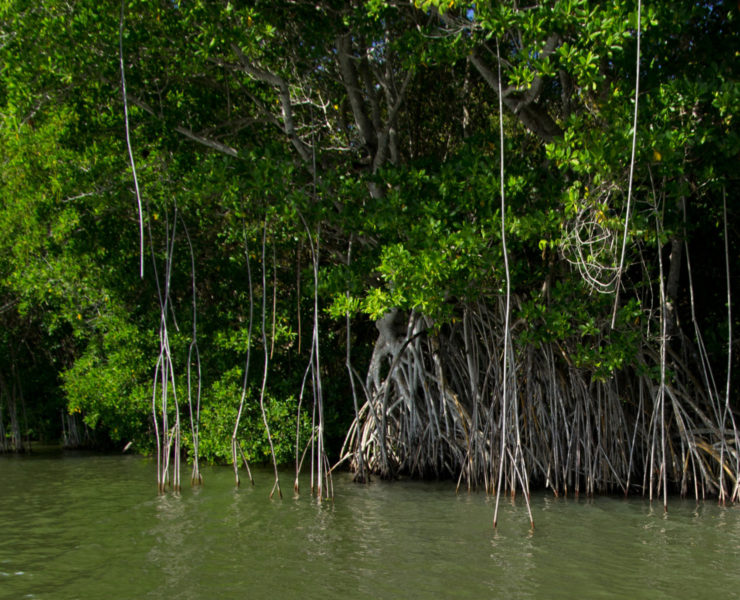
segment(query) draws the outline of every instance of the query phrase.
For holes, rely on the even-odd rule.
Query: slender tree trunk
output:
[[[275,481],[269,498],[272,498],[276,490],[278,495],[282,500],[282,492],[280,487],[277,461],[272,438],[266,413],[265,404],[265,397],[269,363],[269,351],[266,332],[266,305],[267,301],[266,280],[266,241],[267,221],[266,218],[263,227],[262,250],[262,312],[261,325],[262,341],[264,353],[264,362],[263,375],[260,396],[260,406],[263,422],[268,438],[274,470]]]
[[[188,403],[193,451],[193,467],[191,477],[191,485],[202,485],[203,479],[199,467],[199,426],[201,391],[201,365],[200,354],[197,342],[197,294],[195,261],[192,242],[185,222],[181,215],[182,223],[189,249],[191,260],[192,304],[192,339],[188,349],[187,368],[187,381]],[[196,406],[194,412],[192,398],[192,383],[191,370],[194,357],[195,359],[197,374]]]
[[[724,245],[726,274],[728,335],[726,379],[724,408],[720,424],[721,435],[720,470],[720,501],[724,504],[728,495],[730,496],[730,501],[734,501],[740,492],[740,438],[730,402],[731,384],[733,327],[732,326],[732,310],[731,279],[729,249],[726,192],[723,186]],[[724,470],[725,466],[724,456],[726,443],[725,424],[729,418],[735,450],[735,467],[734,486],[731,493],[727,494],[724,486],[725,476]]]
[[[513,457],[509,452],[507,446],[507,415],[509,408],[509,394],[511,390],[511,385],[509,381],[510,368],[514,368],[513,346],[511,340],[510,322],[511,302],[511,282],[506,241],[505,167],[504,152],[503,103],[503,94],[501,86],[501,70],[499,48],[497,40],[498,85],[500,148],[500,175],[501,227],[502,246],[505,270],[506,295],[505,300],[502,390],[499,467],[493,523],[493,528],[497,526],[499,502],[506,455],[508,453],[511,458],[511,466],[520,479],[529,514],[531,527],[535,528],[529,504],[529,491],[528,486],[522,478],[523,464],[521,471],[517,462],[521,456],[521,447],[516,399],[516,392],[512,393],[511,397],[514,404],[514,421],[513,425],[516,431],[516,450]],[[516,484],[512,482],[511,490],[513,494]],[[512,371],[512,382],[516,374]]]
[[[346,311],[346,366],[350,381],[355,417],[355,422],[359,424],[360,416],[354,372],[351,363],[351,319],[349,310]],[[364,463],[362,446],[358,446],[358,450],[355,454],[356,472],[354,477],[355,481],[365,483],[369,481],[369,477],[366,473]],[[350,236],[347,253],[347,265],[349,269],[351,263],[352,243],[352,236]],[[350,297],[349,289],[346,293],[348,301]]]
[[[659,487],[662,479],[664,512],[667,512],[667,484],[665,403],[666,395],[666,355],[668,340],[668,322],[667,299],[662,256],[662,251],[660,244],[662,229],[659,220],[659,208],[656,201],[655,211],[656,227],[656,237],[658,241],[659,278],[660,306],[660,381],[657,398],[660,414],[660,443],[661,451],[660,476],[658,482]]]
[[[611,328],[615,327],[621,288],[621,280],[623,275],[631,212],[631,206],[636,149],[639,94],[641,48],[641,0],[638,0],[637,5],[636,61],[634,113],[633,119],[632,142],[632,147],[629,172],[627,200],[625,215],[624,231],[622,243],[620,260],[616,278],[615,289],[615,297],[613,310]]]
[[[241,458],[246,469],[251,483],[255,485],[248,462],[238,440],[238,432],[247,392],[248,379],[251,353],[251,342],[253,326],[254,300],[251,266],[247,236],[246,227],[243,227],[244,247],[245,257],[247,269],[247,278],[249,298],[249,313],[246,358],[242,388],[240,401],[232,435],[232,462],[236,486],[239,487],[240,483],[238,470],[239,458]]]

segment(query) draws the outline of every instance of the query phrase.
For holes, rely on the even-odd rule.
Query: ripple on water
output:
[[[0,598],[162,598],[354,598],[616,598],[733,597],[740,586],[740,513],[737,507],[720,508],[715,505],[672,500],[668,514],[640,499],[599,498],[592,500],[557,499],[543,493],[531,497],[536,529],[531,533],[523,500],[501,499],[498,530],[492,530],[493,500],[480,493],[454,495],[454,484],[404,481],[355,485],[341,472],[335,479],[336,500],[319,504],[305,490],[296,498],[290,491],[283,500],[268,500],[273,475],[257,468],[255,485],[235,490],[230,468],[204,468],[205,487],[161,496],[155,494],[153,463],[133,457],[61,456],[54,460],[0,461],[3,491],[0,513]]]

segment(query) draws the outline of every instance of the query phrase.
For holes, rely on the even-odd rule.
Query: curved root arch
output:
[[[593,194],[594,201],[586,203],[579,207],[574,216],[566,224],[560,249],[563,258],[577,269],[583,280],[591,289],[600,293],[614,293],[619,271],[619,233],[612,223],[609,215],[610,197],[616,189],[612,186],[606,186]]]

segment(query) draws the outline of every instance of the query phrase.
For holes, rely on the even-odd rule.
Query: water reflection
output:
[[[152,463],[129,457],[60,457],[54,460],[0,461],[0,598],[132,598],[159,597],[232,599],[277,597],[316,598],[536,598],[609,597],[656,598],[734,596],[740,584],[740,508],[673,499],[668,512],[641,499],[598,498],[591,500],[553,497],[544,493],[531,497],[536,529],[531,533],[522,498],[501,503],[498,530],[492,530],[493,502],[482,493],[454,494],[454,484],[402,481],[354,485],[347,474],[336,475],[336,501],[319,503],[306,492],[283,500],[268,500],[273,478],[268,471],[255,471],[256,485],[235,489],[230,468],[204,468],[205,487],[157,496]]]
[[[167,590],[177,589],[185,590],[185,598],[195,598],[188,581],[189,574],[198,571],[199,566],[194,559],[198,551],[199,544],[197,539],[189,540],[190,535],[194,529],[195,520],[186,518],[186,506],[180,494],[165,494],[158,497],[155,502],[155,515],[158,523],[146,533],[153,538],[153,545],[147,556],[148,561],[156,565],[163,576],[160,590],[164,596]]]

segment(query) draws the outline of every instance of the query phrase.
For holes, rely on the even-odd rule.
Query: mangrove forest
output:
[[[201,483],[203,462],[233,465],[235,486],[249,481],[253,464],[271,465],[274,498],[308,474],[312,495],[331,499],[336,469],[351,469],[357,482],[402,476],[450,479],[458,490],[481,490],[497,497],[546,488],[556,495],[631,494],[666,504],[671,493],[728,503],[740,500],[739,310],[732,310],[740,291],[740,128],[740,4],[717,0],[251,0],[122,0],[119,4],[82,0],[1,0],[0,5],[0,452],[23,452],[40,443],[134,451],[153,456],[160,492]],[[278,466],[295,465],[295,481],[281,481]]]

